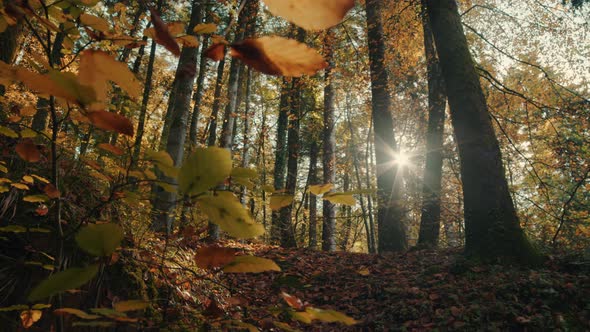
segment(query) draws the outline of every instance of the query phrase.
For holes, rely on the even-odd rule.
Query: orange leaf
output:
[[[59,190],[52,184],[47,184],[43,189],[44,193],[50,198],[52,199],[59,198],[61,194]]]
[[[299,311],[304,309],[304,306],[302,301],[298,298],[287,293],[283,292],[281,292],[281,296],[289,306]]]
[[[118,114],[100,110],[102,111],[96,111],[90,112],[86,115],[92,124],[101,129],[109,131],[113,131],[124,134],[130,136],[134,136],[134,131],[133,126],[130,120],[123,116]]]
[[[231,248],[218,247],[214,246],[207,247],[202,247],[198,249],[195,258],[198,267],[205,269],[209,269],[223,266],[229,263],[235,259],[236,250]]]
[[[252,67],[266,74],[296,77],[306,74],[311,75],[315,74],[317,71],[327,67],[328,63],[313,49],[304,44],[294,40],[276,36],[268,36],[255,39],[247,39],[241,42],[231,45],[231,55],[243,61]]]
[[[339,23],[350,9],[354,6],[354,0],[264,0],[269,10],[273,15],[280,16],[293,23],[305,29],[312,30],[317,30],[326,29]]]
[[[205,52],[205,56],[215,61],[219,61],[224,58],[225,52],[225,44],[221,43],[217,43],[219,44],[214,44],[209,47],[208,48]]]
[[[155,29],[156,35],[156,42],[164,46],[168,50],[175,55],[178,56],[180,55],[180,49],[177,43],[174,38],[171,34],[167,26],[153,8],[150,8],[151,20]]]
[[[22,322],[23,327],[27,329],[31,327],[34,323],[41,319],[42,315],[42,311],[38,310],[25,310],[20,313],[20,317]]]
[[[124,154],[124,151],[120,148],[107,143],[100,143],[102,144],[98,144],[98,146],[99,148],[112,153],[119,156]]]
[[[24,160],[30,162],[37,162],[41,159],[41,154],[39,150],[32,140],[26,139],[16,145],[15,150],[20,157]]]
[[[115,83],[122,89],[129,94],[130,97],[136,99],[140,96],[141,86],[139,82],[126,64],[117,60],[110,55],[102,51],[88,50],[82,53],[80,57],[80,68],[79,79],[81,84],[93,86],[98,93],[100,91],[105,94],[101,97],[106,97],[106,82],[111,81]]]

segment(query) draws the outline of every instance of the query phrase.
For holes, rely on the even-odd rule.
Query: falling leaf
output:
[[[280,267],[276,263],[271,260],[264,258],[252,256],[236,256],[234,260],[228,264],[222,270],[227,273],[257,273],[271,271],[281,271]]]
[[[344,192],[340,193],[338,192],[336,193],[328,193],[323,195],[323,199],[327,200],[334,204],[342,204],[352,206],[356,205],[356,201],[352,194]]]
[[[61,314],[59,315],[67,314],[71,314],[76,316],[79,318],[89,320],[97,319],[101,317],[101,316],[89,314],[81,310],[73,308],[62,308],[54,310],[55,315],[56,314]]]
[[[231,155],[228,149],[212,147],[206,148],[198,148],[185,160],[180,169],[178,177],[179,190],[189,195],[196,195],[204,192],[223,182],[230,174],[232,167]]]
[[[124,312],[142,310],[148,307],[150,303],[146,301],[142,300],[127,300],[129,301],[124,301],[116,302],[113,306],[116,311],[120,312]]]
[[[109,256],[119,247],[124,236],[122,228],[118,225],[113,223],[106,223],[102,224],[93,224],[83,227],[76,236],[75,239],[79,247],[90,254],[96,256]]]
[[[141,85],[129,68],[125,63],[118,61],[112,56],[102,51],[94,50],[86,50],[80,56],[80,65],[79,80],[81,84],[92,86],[97,90],[104,89],[103,85],[108,81],[114,82],[132,98],[135,99],[139,98],[142,90]]]
[[[213,60],[214,61],[219,61],[224,58],[226,45],[222,43],[217,43],[219,44],[214,44],[209,47],[205,51],[205,56]]]
[[[112,153],[119,156],[124,154],[124,151],[120,148],[107,143],[101,143],[96,146],[99,147],[99,148]]]
[[[326,68],[329,65],[317,51],[295,40],[276,36],[267,36],[254,39],[247,39],[241,42],[231,45],[231,56],[238,58],[250,66],[263,73],[271,75],[280,75],[290,77],[297,77],[305,74],[310,75],[314,74],[319,70]]]
[[[293,23],[305,29],[314,30],[326,29],[335,25],[342,21],[347,12],[354,6],[354,0],[263,0],[269,10],[273,15],[280,16]]]
[[[31,162],[38,162],[41,158],[41,154],[39,150],[32,140],[26,139],[16,145],[15,150],[19,157],[26,161]]]
[[[176,56],[180,56],[180,49],[174,38],[171,34],[169,30],[167,25],[165,24],[157,13],[153,8],[150,8],[151,20],[153,25],[155,29],[156,37],[156,42],[162,45],[173,54]]]
[[[197,38],[195,36],[189,35],[183,35],[185,36],[176,37],[176,40],[182,45],[187,47],[191,47],[195,48],[199,46],[199,42]]]
[[[109,131],[113,131],[133,137],[134,133],[134,129],[132,124],[130,120],[123,116],[115,113],[104,111],[92,111],[87,114],[88,119],[90,120],[92,124],[101,129]]]
[[[77,288],[85,284],[97,274],[98,270],[98,265],[92,265],[85,268],[70,268],[61,272],[56,273],[44,280],[32,290],[28,298],[29,301],[36,301],[67,290]]]
[[[224,231],[230,235],[237,238],[252,238],[260,235],[265,232],[263,225],[254,221],[248,210],[245,209],[237,198],[233,193],[226,191],[219,191],[212,195],[207,195],[199,197],[198,201],[200,209],[205,214]]]
[[[272,211],[273,210],[278,210],[291,204],[295,196],[291,195],[278,194],[274,194],[270,197],[270,201],[269,205]]]
[[[215,33],[217,29],[217,25],[213,23],[205,23],[201,24],[198,24],[194,27],[193,32],[197,34],[206,34]]]
[[[321,195],[328,192],[333,188],[333,184],[329,183],[328,184],[314,185],[310,185],[309,187],[309,191],[313,194],[317,196]]]
[[[25,310],[20,313],[20,316],[23,327],[26,329],[30,328],[34,323],[41,319],[42,315],[42,311],[38,310]]]
[[[81,22],[81,23],[94,29],[95,30],[102,32],[108,32],[110,28],[109,29],[109,25],[107,21],[99,17],[85,13],[82,13],[79,18]]]
[[[285,301],[288,305],[296,310],[303,310],[304,306],[302,301],[298,298],[287,293],[283,292],[281,292],[281,296]]]
[[[209,269],[221,267],[225,265],[234,260],[237,250],[235,249],[222,247],[212,246],[202,247],[198,249],[195,258],[198,267],[205,269]]]

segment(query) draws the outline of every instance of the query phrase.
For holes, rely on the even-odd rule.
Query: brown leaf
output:
[[[123,116],[112,112],[102,111],[96,111],[90,112],[86,115],[92,124],[101,129],[109,131],[113,131],[124,134],[130,136],[134,136],[134,129],[132,124],[130,120]]]
[[[61,194],[59,190],[52,184],[47,184],[43,189],[44,193],[50,198],[52,199],[59,198]]]
[[[230,248],[219,247],[213,246],[207,247],[202,247],[198,249],[195,258],[198,267],[205,269],[209,269],[214,268],[221,267],[229,263],[235,259],[235,254],[237,250]]]
[[[30,162],[37,162],[41,159],[41,154],[39,150],[32,140],[26,139],[16,145],[15,150],[19,156],[24,160]]]
[[[350,9],[354,6],[354,0],[264,0],[269,10],[273,15],[280,16],[293,23],[305,29],[312,30],[317,30],[326,29],[339,23]]]
[[[226,45],[222,43],[217,43],[219,44],[214,44],[209,47],[208,48],[205,52],[205,56],[215,61],[219,61],[224,58],[225,52],[225,47]]]
[[[317,51],[298,41],[276,36],[268,36],[254,39],[247,39],[241,42],[231,45],[231,56],[238,58],[250,66],[264,73],[271,75],[278,75],[296,77],[306,74],[313,75],[319,70],[325,68],[329,65]]]
[[[287,293],[283,292],[281,292],[281,296],[289,306],[299,311],[303,310],[304,308],[303,302],[298,298]]]
[[[154,9],[150,7],[151,20],[155,29],[156,37],[156,42],[162,45],[173,54],[180,57],[180,49],[175,39],[170,32],[167,25],[163,21]]]
[[[120,148],[107,143],[101,143],[97,145],[99,148],[112,153],[118,156],[123,155],[124,153],[124,151]]]

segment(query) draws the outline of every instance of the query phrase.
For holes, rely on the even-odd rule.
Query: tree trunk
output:
[[[194,105],[190,123],[189,136],[190,144],[195,147],[198,143],[198,125],[201,107],[202,100],[205,90],[204,83],[208,68],[207,62],[208,62],[204,52],[207,48],[209,39],[207,37],[203,37],[203,43],[201,47],[202,51],[202,55],[200,59],[199,71],[196,84],[197,88],[193,96]]]
[[[324,44],[326,48],[325,56],[326,60],[329,64],[325,71],[324,103],[323,128],[323,180],[325,184],[335,184],[335,113],[335,91],[333,83],[332,70],[334,66],[333,50],[335,37],[333,29],[326,31],[326,38]],[[334,204],[327,200],[323,200],[323,218],[322,241],[322,250],[327,251],[336,251],[335,230],[335,208]]]
[[[171,118],[170,131],[174,135],[168,135],[166,143],[166,150],[171,157],[177,167],[181,165],[183,159],[191,97],[195,76],[195,68],[197,60],[198,48],[185,46],[182,49],[177,68],[175,80],[178,84],[174,98],[171,98],[174,104],[172,108],[173,112]],[[161,191],[157,193],[154,204],[154,208],[156,212],[152,226],[153,229],[161,231],[165,230],[169,232],[172,224],[174,212],[176,205],[176,194],[165,191]],[[192,5],[190,22],[187,28],[187,34],[193,34],[193,29],[195,25],[201,21],[202,13],[200,0],[193,0]],[[176,179],[163,177],[162,175],[163,180],[167,182],[176,183]]]
[[[445,82],[450,108],[451,118],[459,150],[464,200],[464,213],[466,233],[466,255],[484,260],[508,260],[524,263],[536,263],[538,257],[528,241],[520,225],[507,185],[498,141],[495,135],[485,99],[463,29],[455,0],[427,0],[427,8]]]
[[[309,192],[309,248],[316,249],[318,244],[317,229],[317,196]],[[308,181],[309,185],[314,185],[318,184],[317,175],[317,161],[318,157],[319,147],[316,141],[312,140],[310,147],[309,164],[309,168]]]
[[[0,60],[8,64],[12,64],[14,60],[19,45],[18,41],[21,34],[22,34],[23,28],[22,22],[18,21],[16,25],[8,26],[4,32],[0,33]],[[4,96],[5,92],[5,89],[4,85],[0,84],[0,96]],[[0,113],[3,112],[1,103],[0,105]]]
[[[406,232],[403,220],[403,213],[401,203],[401,179],[398,175],[398,168],[393,159],[392,154],[397,151],[391,113],[391,98],[388,90],[389,76],[384,61],[385,52],[381,13],[381,0],[367,0],[366,7],[371,78],[372,106],[372,114],[374,130],[375,152],[377,166],[378,228],[378,252],[404,251],[407,247]]]
[[[426,157],[422,189],[423,197],[421,220],[418,243],[427,246],[436,247],[439,239],[440,225],[441,201],[440,193],[441,189],[443,153],[442,155],[446,99],[443,80],[430,25],[425,9],[425,0],[423,2],[422,23],[423,27],[425,55],[427,67],[428,85],[428,124],[426,142]]]

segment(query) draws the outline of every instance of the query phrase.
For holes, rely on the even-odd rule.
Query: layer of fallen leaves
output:
[[[241,246],[253,254],[274,260],[283,270],[279,273],[225,275],[221,278],[239,292],[248,314],[240,319],[254,325],[270,328],[274,321],[287,322],[291,327],[301,330],[341,331],[370,330],[403,330],[418,331],[438,329],[447,330],[538,330],[543,329],[578,330],[590,327],[590,279],[587,269],[554,257],[542,268],[533,270],[491,265],[484,266],[476,265],[462,259],[460,252],[453,250],[440,251],[422,250],[386,256],[348,253],[327,253],[303,249],[289,250],[265,246]],[[286,306],[280,292],[285,292],[316,308],[339,310],[360,322],[350,328],[343,325],[314,322],[311,326],[296,322],[280,310]]]

